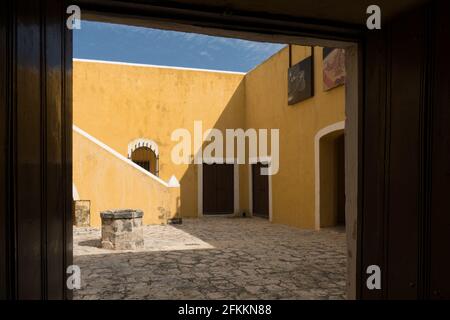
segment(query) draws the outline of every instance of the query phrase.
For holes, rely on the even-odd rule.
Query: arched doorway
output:
[[[344,122],[339,122],[323,129],[316,135],[315,144],[315,154],[316,158],[315,171],[315,183],[316,187],[315,192],[316,202],[315,200],[316,210],[316,229],[341,225],[345,225],[345,151]]]
[[[128,156],[132,161],[151,173],[159,177],[159,152],[157,144],[154,141],[140,138],[133,141],[129,143],[128,148]]]

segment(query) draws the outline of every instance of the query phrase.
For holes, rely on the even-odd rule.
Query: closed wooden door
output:
[[[256,164],[252,165],[252,191],[253,197],[252,201],[253,205],[253,215],[262,217],[269,218],[269,186],[268,175],[261,175],[261,168],[267,168],[267,165],[260,163]]]
[[[203,164],[203,214],[228,214],[234,212],[234,164]]]

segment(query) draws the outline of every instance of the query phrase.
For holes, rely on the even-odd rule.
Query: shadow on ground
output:
[[[344,299],[346,282],[345,233],[340,229],[326,229],[319,232],[302,230],[280,225],[270,224],[265,220],[257,218],[233,218],[214,217],[199,219],[185,219],[182,225],[172,226],[145,226],[146,250],[138,252],[120,252],[108,251],[99,253],[99,239],[100,233],[98,229],[75,231],[74,238],[74,263],[80,266],[82,273],[82,288],[74,293],[74,299]],[[159,243],[153,239],[162,239]]]

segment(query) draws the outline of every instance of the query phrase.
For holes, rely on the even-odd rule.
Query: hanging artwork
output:
[[[288,73],[288,104],[291,105],[301,102],[309,98],[313,97],[314,93],[313,80],[313,57],[308,57],[295,65],[289,68]]]
[[[346,75],[345,66],[345,50],[336,48],[323,48],[323,90],[327,91],[339,86],[345,84]]]

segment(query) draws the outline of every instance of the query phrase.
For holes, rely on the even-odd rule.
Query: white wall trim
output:
[[[248,166],[249,176],[249,210],[251,215],[253,215],[253,184],[252,165],[257,163],[260,162],[264,164],[270,165],[272,160],[271,157],[250,157]],[[272,190],[272,175],[268,175],[269,192],[268,196],[269,196],[269,220],[271,223],[273,219]]]
[[[130,158],[131,158],[132,153],[137,149],[143,147],[149,148],[150,149],[154,152],[157,157],[159,156],[159,150],[158,146],[156,142],[152,140],[144,138],[138,138],[131,141],[128,145],[127,154],[129,159]]]
[[[198,213],[198,217],[204,217],[203,208],[203,163],[234,164],[233,170],[234,176],[234,214],[238,213],[240,209],[239,198],[239,165],[236,158],[225,158],[227,159],[219,158],[203,158],[203,162],[201,164],[197,164],[197,170],[198,184],[197,191]]]
[[[93,59],[87,59],[75,58],[72,60],[78,62],[93,63],[110,64],[115,65],[119,65],[139,67],[161,68],[168,69],[178,70],[193,71],[206,72],[213,73],[230,74],[243,75],[247,74],[244,72],[239,72],[219,70],[205,69],[197,68],[179,67],[171,66],[157,65],[147,64],[131,63],[116,61],[97,60]]]
[[[77,189],[74,183],[73,182],[72,189],[72,196],[74,201],[79,201],[80,199],[80,197]]]
[[[156,181],[166,187],[171,187],[167,182],[149,172],[130,160],[125,157],[110,147],[84,131],[75,125],[73,125],[73,131],[79,134],[89,140],[109,153],[130,166]]]
[[[315,229],[320,231],[320,139],[326,135],[333,132],[343,130],[345,129],[345,121],[341,121],[328,126],[318,131],[315,137],[314,142],[315,167]]]

